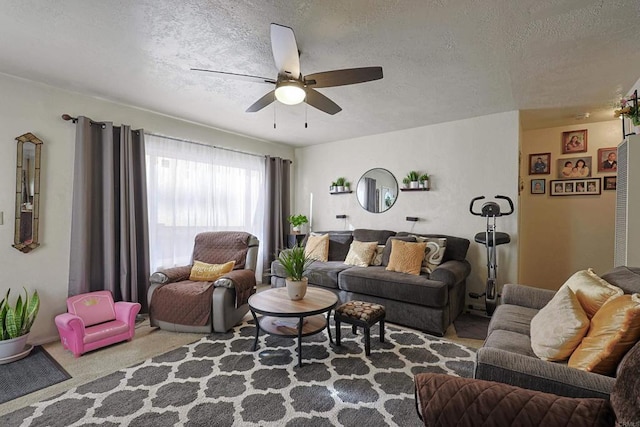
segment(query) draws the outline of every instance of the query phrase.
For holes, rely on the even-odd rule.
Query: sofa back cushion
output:
[[[385,245],[389,237],[393,236],[397,233],[395,231],[385,230],[361,229],[354,229],[353,234],[354,240],[365,242],[370,242],[377,241],[381,245]]]
[[[352,231],[346,230],[341,231],[319,231],[313,233],[320,234],[329,234],[329,244],[328,261],[344,261],[349,251],[350,245],[353,239]],[[301,244],[305,246],[310,235],[307,235],[303,240]]]
[[[616,415],[617,422],[621,426],[627,425],[631,426],[640,419],[640,392],[640,375],[637,374],[640,370],[640,341],[627,353],[619,366],[617,378],[612,391],[610,401]]]
[[[67,298],[67,308],[69,313],[78,316],[83,320],[85,327],[114,320],[116,319],[114,302],[110,291],[97,291],[74,296]]]
[[[453,236],[438,234],[423,234],[403,232],[399,232],[395,235],[398,237],[411,235],[411,234],[424,237],[433,238],[447,238],[447,246],[443,258],[443,263],[450,260],[465,261],[470,242],[468,239]]]
[[[627,294],[640,293],[640,267],[633,267],[619,266],[621,267],[616,267],[600,277],[611,284],[620,288]]]

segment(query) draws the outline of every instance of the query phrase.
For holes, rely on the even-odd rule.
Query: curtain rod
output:
[[[265,158],[268,156],[228,148],[219,146],[196,142],[190,140],[167,136],[148,132],[143,132],[146,134],[152,136],[164,138],[176,141],[189,143],[232,152],[253,156],[258,157]],[[78,122],[78,118],[65,113],[61,116],[63,120],[68,121],[72,121],[74,124]],[[96,122],[91,120],[91,124],[103,124],[103,122]]]
[[[148,135],[157,137],[164,138],[176,141],[189,143],[202,146],[233,152],[263,158],[267,157],[267,156],[233,149],[207,144],[179,138],[147,132],[144,133]]]

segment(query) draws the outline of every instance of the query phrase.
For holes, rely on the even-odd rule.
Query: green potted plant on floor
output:
[[[5,297],[0,302],[0,361],[10,361],[19,359],[12,359],[18,355],[26,356],[29,352],[26,348],[26,342],[31,328],[39,310],[40,302],[37,290],[33,292],[31,299],[25,287],[24,301],[21,294],[12,306],[9,298],[11,289],[8,289]]]
[[[308,223],[308,219],[305,215],[299,214],[297,215],[291,215],[288,219],[292,226],[293,232],[297,234],[301,232],[301,226],[307,223]]]
[[[309,267],[315,260],[307,256],[303,246],[296,245],[292,248],[283,250],[279,255],[278,259],[287,276],[285,279],[288,295],[291,300],[299,300],[303,298],[306,293],[308,282],[308,278],[305,274]]]

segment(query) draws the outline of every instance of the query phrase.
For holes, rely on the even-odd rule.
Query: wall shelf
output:
[[[400,191],[430,191],[430,188],[401,188]]]
[[[339,192],[335,191],[336,192],[330,192],[331,195],[345,194],[349,194],[353,192],[353,191],[349,190],[351,191],[343,191]]]

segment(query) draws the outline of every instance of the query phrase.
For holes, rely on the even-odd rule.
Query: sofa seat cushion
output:
[[[488,327],[488,334],[491,334],[495,330],[503,330],[510,331],[528,336],[530,336],[530,324],[533,317],[537,314],[539,310],[521,306],[508,304],[502,304],[497,307]]]
[[[86,344],[98,341],[124,333],[129,332],[129,325],[122,321],[118,320],[111,321],[96,325],[85,328],[85,334],[82,341]]]
[[[361,267],[353,267],[343,271],[339,277],[339,286],[342,290],[354,293],[368,295],[430,307],[445,307],[448,303],[448,287],[440,282],[431,280],[425,275],[417,275],[388,271],[384,267],[370,266],[365,268]]]
[[[484,343],[483,347],[503,350],[509,352],[531,357],[538,359],[531,347],[531,342],[528,335],[506,330],[495,330],[490,333]]]

